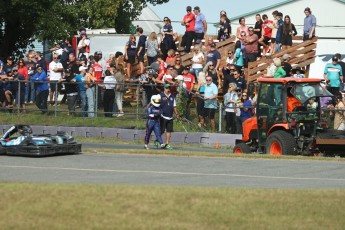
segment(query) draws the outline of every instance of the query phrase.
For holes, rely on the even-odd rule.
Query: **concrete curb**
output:
[[[56,126],[31,126],[34,134],[54,134],[59,131],[63,131],[73,136],[78,137],[87,137],[110,138],[117,138],[122,140],[131,141],[144,140],[145,134],[145,130],[131,129],[112,128],[98,127],[78,127]],[[174,132],[171,137],[171,143],[180,144],[198,144],[206,146],[235,146],[235,139],[241,139],[241,135],[237,134],[204,133],[197,132]],[[0,130],[3,134],[13,125],[0,125]],[[155,140],[154,135],[152,134],[150,139]],[[165,135],[163,135],[163,140],[165,139]]]

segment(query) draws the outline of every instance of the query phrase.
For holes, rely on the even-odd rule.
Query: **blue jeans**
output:
[[[159,119],[156,120],[152,119],[148,119],[147,122],[146,127],[145,144],[148,144],[149,142],[152,131],[153,131],[156,137],[156,138],[161,145],[163,142],[161,135]]]
[[[93,88],[88,88],[86,91],[87,100],[88,108],[88,117],[93,118],[95,117],[95,108],[94,104],[95,102],[94,98],[95,92],[95,87],[91,87]]]
[[[195,74],[196,79],[196,83],[198,80],[197,79],[199,75],[200,72],[202,72],[203,68],[194,68],[190,69],[190,74],[191,72],[194,76]]]
[[[87,100],[86,91],[79,91],[79,95],[81,100],[81,107],[82,111],[81,116],[83,117],[87,117]]]
[[[36,97],[35,99],[36,92],[35,85],[36,84],[32,81],[30,81],[30,97],[31,95],[30,100],[31,101],[35,102]]]

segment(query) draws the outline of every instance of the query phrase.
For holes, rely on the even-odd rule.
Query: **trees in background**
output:
[[[131,22],[139,16],[143,8],[149,3],[155,5],[167,2],[170,0],[73,0],[34,0],[30,1],[16,0],[3,0],[0,10],[0,57],[5,57],[9,55],[18,54],[19,51],[27,47],[36,39],[43,41],[47,40],[51,42],[60,41],[67,37],[75,35],[80,28],[100,29],[103,28],[115,28],[118,33],[130,33]]]

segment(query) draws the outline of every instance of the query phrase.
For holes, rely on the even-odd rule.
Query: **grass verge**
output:
[[[0,229],[107,229],[214,229],[343,229],[345,222],[343,215],[345,204],[345,194],[343,190],[284,190],[262,189],[240,189],[189,187],[160,187],[138,186],[86,185],[48,184],[0,183],[0,220]]]

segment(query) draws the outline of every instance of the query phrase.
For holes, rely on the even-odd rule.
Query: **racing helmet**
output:
[[[31,133],[32,135],[32,128],[30,126],[26,125],[18,125],[18,131],[21,135],[26,136],[30,135]]]
[[[159,107],[161,102],[161,97],[158,93],[157,95],[153,95],[151,98],[151,104],[156,107]]]

